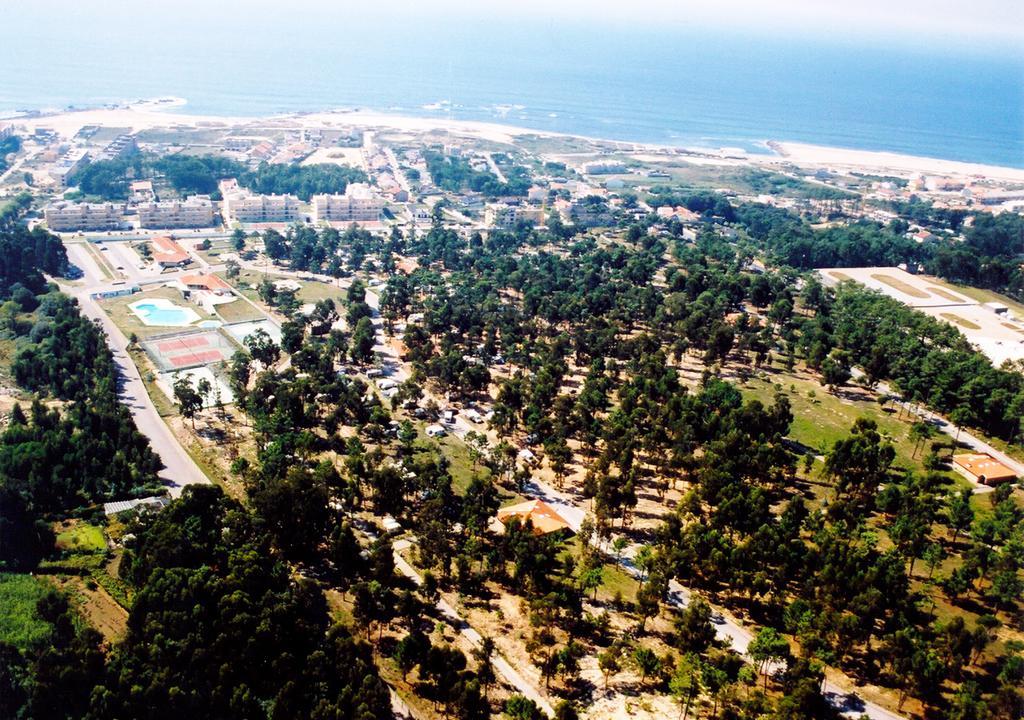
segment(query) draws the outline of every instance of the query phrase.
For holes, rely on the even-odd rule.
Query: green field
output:
[[[106,550],[107,546],[102,527],[84,523],[78,523],[57,535],[56,542],[58,549],[74,552],[102,552]]]
[[[1012,312],[1020,318],[1024,318],[1024,304],[1013,300],[1008,297],[989,290],[956,284],[928,276],[928,282],[941,288],[947,288],[969,298],[982,303],[997,302],[1006,305]]]
[[[862,416],[875,421],[880,432],[896,449],[896,465],[921,473],[926,472],[922,463],[928,451],[927,444],[914,455],[914,442],[908,437],[911,424],[906,415],[900,420],[897,413],[886,413],[876,401],[841,398],[829,392],[817,383],[786,373],[779,373],[769,378],[774,382],[755,378],[739,386],[745,397],[758,399],[767,405],[774,401],[776,381],[789,400],[794,418],[789,437],[819,454],[826,454],[836,441],[848,436],[855,421]],[[947,473],[956,485],[967,487],[966,480],[953,473]],[[949,439],[942,435],[936,435],[934,440]]]
[[[251,305],[244,299],[238,299],[229,303],[219,304],[215,306],[217,314],[225,323],[230,323],[261,320],[265,319],[265,315]]]
[[[296,297],[300,303],[313,303],[326,298],[331,298],[338,302],[342,302],[346,294],[346,288],[342,288],[328,282],[322,282],[318,280],[307,280],[275,273],[271,270],[265,273],[257,270],[247,269],[242,269],[236,277],[229,279],[224,271],[215,273],[228,282],[246,297],[255,302],[261,302],[257,290],[264,277],[268,277],[271,281],[286,280],[295,280],[301,288],[296,292]]]
[[[22,650],[26,649],[35,643],[45,640],[49,632],[49,626],[39,618],[36,612],[36,604],[50,589],[40,578],[25,574],[0,573],[0,643],[8,643]]]

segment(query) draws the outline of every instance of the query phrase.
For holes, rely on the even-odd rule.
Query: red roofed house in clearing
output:
[[[190,262],[190,257],[186,250],[171,238],[164,236],[155,237],[151,240],[153,260],[159,264],[162,268],[175,267],[186,265]]]
[[[511,518],[518,518],[524,525],[528,519],[532,524],[535,534],[542,535],[570,529],[569,523],[558,514],[553,508],[543,501],[537,499],[502,508],[497,511],[497,519],[503,524],[507,524]]]
[[[969,453],[954,455],[953,460],[953,468],[962,475],[974,482],[987,485],[996,485],[1015,480],[1017,476],[1015,472],[1001,463],[986,454]]]
[[[231,286],[219,277],[211,274],[197,274],[181,276],[180,281],[188,290],[204,290],[219,295],[227,295],[231,293]]]

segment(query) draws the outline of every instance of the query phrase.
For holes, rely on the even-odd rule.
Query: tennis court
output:
[[[140,343],[146,352],[161,371],[179,370],[207,365],[228,360],[234,353],[237,347],[225,335],[215,330],[185,334],[156,338]]]

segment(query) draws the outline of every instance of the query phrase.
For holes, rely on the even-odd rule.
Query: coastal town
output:
[[[168,543],[203,549],[234,568],[242,552],[267,552],[276,564],[261,581],[321,609],[337,658],[315,688],[273,700],[307,714],[347,662],[359,668],[367,714],[337,717],[484,718],[932,718],[951,703],[988,702],[994,718],[1020,718],[1024,633],[1024,226],[1024,170],[769,142],[762,155],[731,148],[676,148],[348,111],[244,119],[190,117],[158,108],[122,108],[25,115],[0,122],[0,209],[39,248],[54,237],[67,262],[38,270],[56,287],[8,287],[0,403],[8,448],[46,426],[45,414],[88,399],[36,374],[63,365],[53,295],[59,287],[108,347],[131,420],[160,463],[123,481],[45,506],[57,540],[25,566],[58,584],[104,648],[160,645],[173,614],[157,616],[159,565],[229,572]],[[112,718],[178,693],[147,677],[128,688],[106,679]],[[224,601],[236,589],[234,576],[222,588],[182,602]],[[0,477],[21,466],[14,450],[0,461]],[[125,659],[121,679],[147,673]]]

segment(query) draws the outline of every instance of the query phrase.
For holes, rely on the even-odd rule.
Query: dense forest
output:
[[[11,154],[16,153],[21,149],[21,140],[17,135],[12,135],[0,140],[0,173],[4,172],[11,166],[7,159]]]
[[[266,518],[252,513],[212,486],[189,489],[163,513],[137,516],[129,532],[120,574],[132,593],[127,637],[112,646],[84,624],[65,596],[52,591],[37,602],[34,615],[48,630],[24,649],[0,643],[0,716],[35,720],[127,717],[140,718],[318,718],[374,720],[392,715],[388,690],[378,677],[369,646],[331,622],[321,588],[295,580],[280,554],[291,547],[270,545]],[[0,571],[30,571],[55,551],[51,522],[83,511],[99,501],[158,491],[159,460],[116,395],[116,369],[100,329],[80,314],[74,300],[52,291],[36,297],[26,290],[4,304],[5,331],[19,346],[11,369],[19,384],[38,395],[27,414],[16,404],[0,440]],[[38,237],[7,228],[0,241],[17,249]],[[26,263],[13,278],[22,281],[43,269]],[[346,558],[348,571],[364,570],[357,554]],[[339,543],[351,537],[338,529]]]
[[[6,300],[14,294],[17,302],[24,302],[26,295],[38,294],[45,290],[44,272],[52,276],[64,276],[69,268],[66,254],[59,238],[38,227],[30,231],[12,219],[0,224],[0,300]]]
[[[1024,301],[1024,273],[1019,258],[1024,251],[1024,216],[1012,212],[993,215],[987,212],[977,212],[965,217],[965,213],[953,213],[914,206],[909,208],[910,216],[940,231],[938,238],[925,244],[906,237],[907,221],[900,219],[886,224],[863,220],[844,225],[815,228],[791,211],[754,203],[742,203],[733,208],[723,197],[709,203],[706,193],[682,198],[689,209],[734,222],[744,228],[752,239],[776,261],[800,269],[831,267],[879,266],[922,263],[928,272],[951,281],[991,289]],[[944,234],[944,230],[962,232],[962,241]]]
[[[478,192],[488,196],[525,196],[531,184],[529,173],[521,166],[512,166],[506,173],[508,178],[507,182],[501,182],[495,174],[488,170],[475,170],[466,158],[455,156],[447,156],[436,151],[427,150],[424,156],[431,179],[439,188],[454,192],[469,191]]]
[[[176,154],[159,157],[143,154],[135,154],[125,158],[90,163],[77,172],[73,181],[86,196],[110,200],[124,200],[128,198],[130,182],[142,178],[164,178],[169,186],[181,196],[200,194],[217,196],[219,180],[226,178],[236,178],[241,186],[258,193],[271,194],[295,194],[305,201],[316,193],[343,193],[350,182],[366,182],[367,175],[360,169],[335,164],[297,165],[262,163],[254,169],[235,161],[220,157]]]
[[[397,441],[387,440],[390,418],[402,416],[377,401],[359,402],[365,389],[332,371],[337,363],[365,361],[344,335],[319,331],[340,310],[318,307],[314,319],[293,315],[285,340],[293,368],[251,376],[257,357],[240,358],[238,390],[257,430],[259,465],[240,467],[255,504],[273,517],[273,534],[294,559],[310,563],[309,544],[331,532],[317,512],[326,493],[351,509],[393,514],[417,534],[419,562],[447,588],[485,597],[496,588],[523,597],[538,628],[527,645],[542,674],[572,696],[580,656],[598,651],[610,667],[644,651],[644,619],[658,615],[673,578],[748,610],[763,628],[753,652],[763,662],[789,661],[777,694],[722,701],[733,717],[828,717],[832,711],[820,693],[824,665],[836,666],[923,702],[934,714],[952,697],[966,719],[970,708],[1012,719],[1020,706],[1018,650],[1008,647],[982,668],[972,665],[991,645],[1001,619],[1019,613],[1022,513],[1018,501],[1003,490],[992,495],[990,514],[975,516],[941,473],[918,474],[896,466],[891,445],[870,419],[856,422],[842,441],[827,449],[821,475],[832,490],[824,507],[809,507],[798,488],[798,454],[788,437],[793,416],[784,393],[768,405],[744,399],[739,388],[714,376],[726,364],[757,368],[803,362],[829,386],[846,384],[853,364],[864,367],[870,384],[885,379],[906,396],[1011,440],[1020,435],[1021,376],[994,368],[953,329],[869,291],[846,285],[832,292],[810,277],[798,293],[793,272],[745,273],[746,251],[706,228],[693,244],[627,227],[624,242],[611,244],[528,229],[467,237],[438,223],[426,234],[368,243],[378,260],[391,254],[414,254],[421,268],[391,275],[381,296],[381,313],[390,324],[421,312],[422,320],[407,324],[403,339],[413,371],[391,407],[422,397],[428,386],[459,402],[478,402],[497,383],[489,427],[505,442],[480,452],[490,475],[455,493],[445,464],[413,452],[412,436],[400,426]],[[690,489],[650,542],[636,607],[641,627],[629,639],[609,637],[585,610],[585,596],[604,559],[586,544],[567,561],[559,541],[511,531],[494,537],[481,521],[496,508],[496,492],[522,489],[531,474],[508,459],[523,440],[545,456],[559,483],[580,463],[586,470],[580,490],[592,503],[595,537],[628,527],[640,497],[683,485]],[[715,645],[707,610],[699,604],[679,616],[674,644],[681,657],[651,659],[652,681],[668,689],[680,668],[726,687],[741,684],[743,663]],[[924,605],[914,567],[954,557],[953,571],[931,572],[948,600],[984,610],[976,625],[939,619]],[[696,356],[707,370],[697,391],[685,387],[676,365]],[[292,252],[320,241],[283,236],[276,256],[286,261]],[[836,258],[856,245],[852,235],[831,234]],[[340,471],[314,460],[328,451],[345,457]],[[340,425],[355,425],[361,442],[338,440]],[[301,527],[274,507],[304,507]],[[360,317],[361,291],[351,292],[347,311]],[[498,378],[491,369],[498,356],[510,365]],[[571,375],[584,376],[571,394],[564,389]],[[310,471],[301,474],[289,463],[303,457]],[[935,446],[926,464],[942,468]],[[381,615],[356,618],[372,628]],[[865,225],[865,237],[886,231]]]
[[[305,717],[341,720],[376,720],[392,716],[387,688],[378,678],[369,646],[353,638],[342,626],[332,626],[320,588],[292,579],[287,566],[275,557],[254,517],[215,487],[191,487],[163,513],[138,517],[131,528],[133,538],[123,560],[122,573],[135,589],[126,638],[108,648],[97,633],[74,622],[64,597],[51,593],[39,602],[38,615],[53,628],[48,637],[23,653],[10,646],[0,646],[0,709],[5,717],[24,717],[36,720],[131,717],[155,720],[187,717],[268,719]]]
[[[47,552],[53,539],[43,518],[69,512],[81,506],[155,485],[159,461],[136,429],[127,409],[117,401],[115,365],[100,330],[80,314],[74,301],[47,288],[41,273],[61,274],[68,265],[61,241],[38,227],[30,233],[22,225],[12,224],[0,228],[0,255],[5,259],[3,296],[11,298],[0,307],[4,335],[17,346],[11,369],[15,380],[42,399],[69,401],[60,408],[46,407],[37,398],[27,415],[17,405],[0,437],[0,547],[0,568],[31,569]]]

